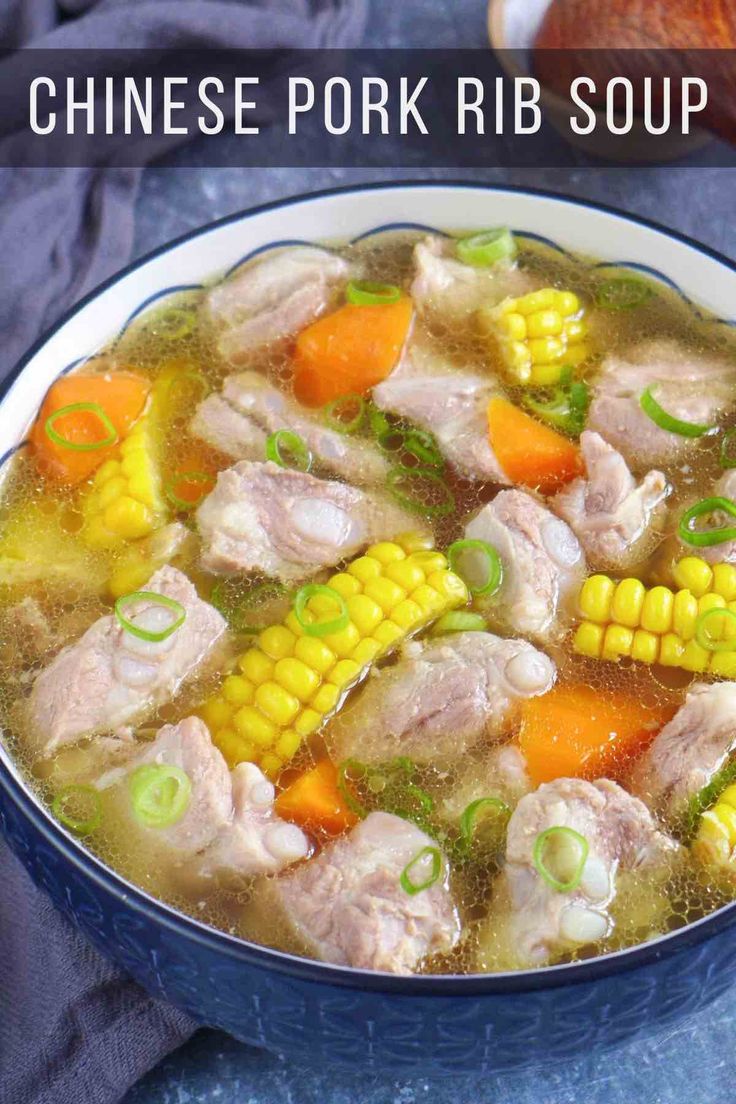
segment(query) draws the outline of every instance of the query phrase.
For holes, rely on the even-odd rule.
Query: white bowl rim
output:
[[[26,785],[0,743],[0,789],[32,823],[53,850],[60,852],[80,873],[154,925],[159,925],[246,965],[317,983],[416,997],[507,994],[580,984],[648,966],[701,943],[735,923],[736,900],[696,921],[643,944],[584,960],[534,969],[484,974],[434,974],[405,976],[330,964],[265,947],[216,929],[156,899],[108,867],[59,824]],[[591,210],[647,229],[678,242],[736,274],[736,262],[711,247],[645,217],[608,205],[527,186],[499,185],[456,179],[431,180],[410,180],[349,185],[293,195],[233,213],[196,228],[160,246],[123,267],[79,300],[37,339],[0,385],[0,411],[26,368],[46,343],[80,312],[103,293],[156,258],[193,239],[280,208],[338,196],[371,192],[404,192],[441,189],[533,197]],[[736,325],[732,320],[716,319],[730,326]]]

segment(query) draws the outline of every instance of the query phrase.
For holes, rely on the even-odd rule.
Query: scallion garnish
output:
[[[435,439],[431,433],[414,427],[407,429],[398,426],[390,426],[377,437],[379,446],[386,452],[394,453],[398,457],[404,453],[416,458],[423,467],[440,471],[444,470],[445,462]]]
[[[540,419],[574,437],[578,437],[584,428],[590,399],[588,386],[583,381],[573,381],[554,390],[548,399],[540,399],[531,394],[525,394],[523,399],[524,405]]]
[[[515,257],[517,252],[517,246],[513,235],[508,228],[503,227],[491,229],[456,240],[456,251],[459,260],[466,264],[478,267],[490,267],[499,261]]]
[[[368,815],[368,811],[364,805],[360,803],[351,789],[349,783],[362,781],[368,771],[365,765],[354,759],[349,759],[339,764],[337,772],[337,787],[347,806],[355,815],[362,819]]]
[[[174,477],[165,484],[164,489],[167,499],[180,511],[189,511],[197,507],[214,486],[215,477],[208,473],[197,471],[184,471],[176,473]],[[202,487],[196,498],[188,499],[177,493],[177,487],[180,491],[184,486]]]
[[[391,428],[391,424],[385,413],[377,407],[372,401],[368,401],[367,406],[368,420],[370,428],[375,437],[379,438]]]
[[[160,642],[165,640],[181,627],[186,618],[186,609],[176,600],[154,592],[144,591],[138,591],[118,598],[114,607],[115,614],[123,629],[139,639],[150,642]],[[155,607],[161,607],[165,610],[170,611],[175,615],[172,621],[161,630],[148,629],[137,624],[125,615],[125,609],[130,605],[139,602],[148,603],[145,609],[139,612],[139,616]]]
[[[445,614],[435,622],[430,631],[430,636],[437,636],[455,632],[484,631],[488,628],[485,618],[479,613],[461,610],[455,610]]]
[[[498,797],[482,797],[470,803],[463,812],[459,821],[461,847],[466,852],[470,851],[475,836],[478,830],[480,821],[484,818],[485,814],[491,813],[494,826],[504,823],[510,815],[511,811],[508,805]]]
[[[404,868],[400,876],[400,883],[405,892],[412,896],[429,888],[437,882],[442,874],[443,860],[441,851],[435,847],[428,846],[421,849]],[[427,875],[421,880],[414,880],[421,875],[431,858],[431,867]]]
[[[77,835],[84,836],[93,832],[102,821],[102,808],[100,795],[97,789],[90,785],[73,783],[65,786],[56,794],[51,807],[54,814],[58,820]]]
[[[635,277],[624,276],[610,279],[602,283],[597,290],[596,299],[597,305],[603,309],[613,311],[628,310],[640,307],[652,297],[654,293],[650,283]]]
[[[129,775],[128,785],[132,809],[137,820],[147,828],[164,828],[173,825],[183,817],[189,806],[192,788],[191,781],[186,772],[177,766],[151,763],[140,766]]]
[[[299,624],[307,636],[322,637],[339,632],[346,628],[349,623],[349,617],[346,603],[343,597],[335,590],[328,586],[320,584],[306,584],[297,591],[294,602],[294,614]],[[308,609],[308,603],[315,598],[321,598],[327,600],[326,604],[333,604],[337,607],[335,616],[329,619],[320,621],[311,619],[314,615],[314,611]],[[307,618],[306,614],[312,615]]]
[[[349,435],[358,431],[364,420],[366,409],[366,400],[359,394],[347,394],[332,401],[324,407],[323,416],[328,427],[343,434]]]
[[[399,503],[411,511],[429,516],[445,516],[451,513],[456,505],[453,493],[439,474],[431,468],[421,467],[414,468],[403,465],[398,465],[391,468],[387,478],[389,490]],[[408,490],[402,490],[402,485],[408,485]]]
[[[721,441],[720,454],[720,463],[722,468],[729,469],[736,467],[736,455],[733,454],[736,449],[736,426],[725,432]]]
[[[475,539],[462,539],[455,542],[448,547],[446,555],[450,569],[461,577],[473,595],[488,596],[495,594],[503,582],[503,565],[497,550],[487,542]]]
[[[273,433],[266,439],[266,458],[285,468],[290,468],[304,472],[310,471],[312,464],[312,454],[305,442],[299,435],[291,431],[283,429]]]
[[[193,370],[185,370],[177,373],[170,378],[166,387],[166,394],[170,397],[171,393],[176,389],[181,389],[182,385],[187,384],[193,384],[199,391],[200,397],[204,397],[210,389],[206,379],[200,372]]]
[[[197,314],[195,309],[190,307],[172,307],[161,311],[153,317],[150,329],[156,336],[168,341],[178,341],[188,336],[195,328],[197,321]]]
[[[692,438],[697,438],[712,432],[714,428],[713,426],[687,422],[670,415],[657,401],[654,397],[652,391],[654,385],[650,385],[642,393],[640,397],[640,407],[656,425],[665,430],[683,437]]]
[[[589,846],[587,839],[575,830],[562,826],[553,826],[539,833],[536,838],[533,848],[533,863],[540,876],[554,890],[561,893],[570,892],[577,888],[581,881],[584,867],[588,856]]]
[[[736,540],[736,526],[721,525],[713,528],[701,529],[696,529],[695,524],[702,517],[720,511],[736,519],[736,503],[729,499],[718,496],[713,496],[700,501],[683,513],[678,525],[678,535],[683,542],[694,547],[709,547],[729,541]]]
[[[701,647],[710,652],[724,652],[736,650],[736,612],[727,607],[714,607],[705,610],[699,614],[695,624],[695,640]],[[731,636],[724,639],[724,635],[728,630],[729,625],[733,631]]]
[[[96,402],[80,402],[67,405],[58,409],[47,418],[44,427],[46,434],[53,443],[68,450],[80,452],[89,452],[111,446],[118,442],[118,433],[113,423],[103,408]],[[55,429],[55,424],[60,419],[75,413],[89,413],[98,419],[106,433],[105,437],[95,441],[72,441],[66,438]]]
[[[349,281],[346,290],[346,299],[351,305],[368,306],[387,305],[398,301],[401,296],[401,289],[396,285],[371,281]]]

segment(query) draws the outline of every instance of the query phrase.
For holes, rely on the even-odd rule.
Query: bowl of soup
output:
[[[340,1066],[437,1074],[528,1067],[654,1031],[707,1004],[731,982],[736,869],[736,441],[735,266],[724,257],[661,228],[608,209],[527,190],[419,184],[357,188],[304,197],[236,215],[188,235],[125,269],[72,310],[23,359],[3,397],[0,547],[0,816],[5,837],[37,881],[95,945],[156,995],[252,1044]]]

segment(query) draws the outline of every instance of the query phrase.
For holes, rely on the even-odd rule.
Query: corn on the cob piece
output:
[[[590,355],[590,347],[586,341],[587,331],[583,308],[577,295],[571,291],[543,288],[518,298],[508,298],[497,306],[480,312],[479,319],[481,326],[492,333],[499,343],[504,361],[511,377],[517,383],[536,386],[550,386],[559,383],[564,367],[576,367]]]
[[[736,615],[736,586],[736,566],[728,564],[709,565],[698,557],[686,557],[675,566],[674,576],[681,589],[676,591],[664,586],[645,587],[637,578],[626,578],[617,583],[605,575],[591,575],[582,586],[578,601],[580,620],[573,643],[575,651],[586,656],[615,662],[626,656],[641,662],[680,667],[693,672],[729,678],[736,678]],[[734,650],[709,651],[696,640],[696,625],[701,615],[714,608],[730,611],[726,616],[709,618],[708,632],[713,640],[734,640]]]
[[[94,476],[93,484],[83,503],[85,519],[83,537],[88,546],[95,549],[114,548],[127,541],[140,539],[149,535],[164,522],[167,512],[162,490],[156,455],[155,431],[149,413],[143,413],[118,449],[116,455],[103,463]]]
[[[706,863],[732,868],[736,873],[736,785],[728,785],[713,806],[701,814],[692,847],[693,854]]]
[[[394,542],[382,542],[373,546],[329,579],[328,585],[344,599],[350,621],[341,631],[321,637],[307,635],[292,609],[283,624],[271,626],[260,633],[256,644],[238,658],[238,672],[227,676],[218,692],[204,703],[199,712],[208,725],[214,741],[232,768],[241,761],[254,761],[272,779],[297,751],[305,737],[318,729],[338,709],[347,691],[363,677],[370,665],[398,646],[401,642],[448,611],[468,602],[468,591],[463,581],[449,569],[446,558],[437,551],[415,550],[399,538]],[[324,595],[315,595],[307,602],[307,612],[317,616],[327,613]]]

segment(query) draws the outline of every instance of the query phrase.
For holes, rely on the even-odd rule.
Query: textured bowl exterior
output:
[[[588,962],[541,971],[497,976],[396,978],[331,967],[243,943],[169,910],[106,869],[53,821],[24,786],[0,744],[0,829],[35,881],[94,944],[151,992],[186,1010],[199,1022],[221,1028],[244,1041],[280,1052],[308,1064],[431,1076],[511,1070],[559,1061],[659,1031],[710,1003],[733,981],[736,968],[736,906],[730,906],[688,928],[644,946]],[[694,244],[612,212],[530,192],[445,186],[354,190],[308,200],[324,226],[313,235],[326,238],[333,203],[347,234],[361,235],[360,217],[345,210],[345,197],[353,194],[364,219],[380,222],[379,209],[407,210],[441,226],[440,211],[458,202],[472,225],[490,224],[504,204],[518,207],[516,227],[545,203],[567,227],[557,226],[560,241],[584,237],[586,218],[593,252],[651,272],[644,260],[659,239],[668,264],[655,274],[686,297],[707,286],[716,298],[705,305],[718,312],[736,299],[736,269],[731,262]],[[142,272],[131,270],[90,298],[40,342],[19,367],[16,381],[0,408],[0,446],[16,443],[45,389],[64,364],[63,353],[47,354],[90,307],[99,309],[111,291],[148,279],[154,301],[182,270],[164,251],[142,265]],[[297,204],[265,209],[287,222]],[[259,237],[258,211],[250,225],[249,249]],[[98,345],[118,323],[112,318]],[[74,331],[63,348],[77,347]],[[610,235],[612,253],[604,247],[606,232]]]

